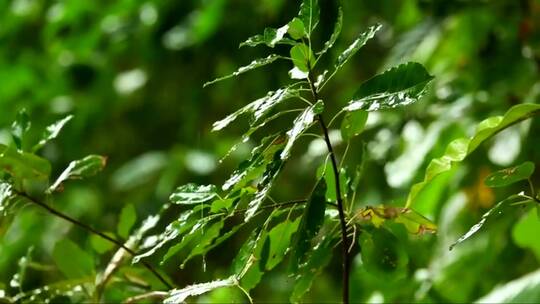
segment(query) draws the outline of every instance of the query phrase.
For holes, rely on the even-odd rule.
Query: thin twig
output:
[[[153,291],[148,293],[142,294],[128,298],[122,303],[127,304],[132,304],[137,303],[143,300],[161,300],[167,297],[169,293],[164,291]]]
[[[126,246],[120,241],[105,234],[57,210],[44,203],[33,198],[26,194],[27,193],[17,191],[16,194],[20,196],[25,198],[32,203],[37,205],[48,211],[49,213],[65,220],[79,227],[104,239],[114,244],[123,249],[131,255],[135,256],[138,254]],[[141,264],[156,276],[157,279],[165,285],[168,289],[172,289],[174,287],[166,281],[164,277],[160,275],[154,267],[145,261],[141,261]]]
[[[343,303],[348,304],[349,302],[349,272],[350,258],[348,250],[349,246],[347,231],[347,224],[343,205],[340,182],[339,175],[339,169],[335,154],[329,135],[328,129],[321,114],[317,114],[317,118],[321,127],[330,157],[335,180],[336,196],[336,201],[339,214],[341,230],[342,248],[342,285],[343,283],[342,299]],[[311,67],[308,76],[308,80],[315,103],[319,98],[318,93],[314,85]]]

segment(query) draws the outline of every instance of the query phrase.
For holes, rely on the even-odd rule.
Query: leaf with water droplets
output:
[[[365,32],[361,33],[357,39],[344,51],[340,54],[335,64],[335,70],[339,70],[349,59],[371,39],[375,36],[376,33],[380,30],[382,26],[378,24],[368,28]]]
[[[42,135],[40,140],[32,149],[33,152],[35,152],[42,148],[42,147],[50,141],[56,138],[67,123],[73,119],[73,115],[69,115],[64,118],[46,127],[46,128]]]
[[[324,179],[320,179],[316,185],[307,203],[297,232],[294,239],[292,248],[295,248],[291,261],[290,270],[293,272],[297,271],[299,266],[305,262],[309,252],[313,250],[312,241],[318,233],[323,224],[326,206],[326,200],[325,195],[327,186]]]
[[[265,44],[267,46],[272,48],[279,44],[285,44],[294,45],[295,41],[290,39],[284,36],[290,31],[290,25],[288,24],[277,29],[273,28],[266,28],[261,36],[261,34],[250,37],[239,45],[240,48],[245,46],[254,47],[261,44]]]
[[[197,204],[206,202],[214,198],[218,195],[216,186],[212,185],[199,185],[191,183],[179,187],[172,193],[170,197],[170,201],[176,204]]]
[[[529,201],[529,199],[524,198],[520,195],[513,195],[500,202],[484,214],[479,222],[471,227],[468,231],[449,247],[449,250],[451,250],[457,245],[463,242],[471,237],[475,234],[486,225],[491,224],[497,219],[507,212],[511,209],[513,204],[520,204]]]
[[[295,120],[293,124],[293,128],[288,131],[287,134],[288,137],[286,146],[281,153],[281,159],[285,160],[289,157],[292,148],[295,142],[300,136],[303,133],[314,123],[315,117],[319,111],[320,114],[324,105],[323,101],[318,101],[316,104],[309,107],[304,110]]]
[[[473,152],[484,142],[499,132],[521,121],[535,116],[540,115],[540,104],[521,104],[513,107],[506,112],[504,116],[496,116],[486,119],[479,124],[473,137],[469,138],[459,138],[451,142],[447,147],[445,153],[441,157],[431,160],[426,170],[423,181],[415,184],[411,189],[407,200],[406,207],[411,207],[416,198],[427,185],[437,176],[452,169],[454,163],[463,161],[467,156]]]
[[[319,22],[320,10],[317,0],[303,0],[302,5],[301,3],[300,10],[298,16],[303,23],[305,27],[308,36],[311,36],[312,32],[315,28]]]
[[[182,289],[174,289],[169,292],[169,296],[162,302],[165,304],[176,304],[185,303],[185,300],[190,297],[200,295],[211,291],[215,289],[234,286],[237,285],[237,280],[235,276],[230,277],[222,280],[218,280],[210,282],[191,285],[186,287]]]
[[[0,216],[1,216],[5,215],[8,211],[10,206],[10,203],[14,196],[13,189],[12,191],[12,186],[9,184],[4,182],[0,182]]]
[[[268,93],[265,97],[259,98],[223,119],[214,123],[212,131],[217,131],[223,129],[242,115],[247,114],[251,114],[252,116],[250,123],[251,127],[255,125],[272,110],[275,106],[288,99],[298,95],[298,89],[294,89],[289,87],[285,87]]]
[[[356,111],[348,112],[343,119],[341,126],[341,135],[344,140],[349,140],[358,135],[363,131],[367,121],[368,117],[368,112],[363,110],[358,110]]]
[[[284,58],[278,55],[272,54],[267,57],[259,59],[254,60],[249,64],[245,66],[238,68],[238,70],[229,75],[218,78],[204,84],[203,87],[234,77],[247,72],[255,69],[272,63],[281,58],[281,59]]]
[[[26,109],[22,108],[18,113],[14,122],[11,127],[11,131],[13,139],[18,150],[21,151],[23,150],[23,141],[26,134],[29,130],[31,126],[31,123],[28,115]]]
[[[493,173],[486,177],[485,182],[486,186],[494,188],[497,187],[502,187],[510,185],[519,181],[525,180],[529,178],[534,173],[535,167],[534,162],[527,161],[517,166],[497,171]]]
[[[51,166],[49,161],[34,154],[19,151],[12,147],[8,147],[4,145],[0,144],[0,169],[8,173],[12,176],[19,180],[28,179],[38,179],[43,180],[49,177],[51,170]]]
[[[97,155],[89,155],[82,159],[70,162],[68,166],[61,174],[53,184],[49,187],[48,192],[52,192],[58,189],[61,184],[65,181],[69,179],[80,179],[90,177],[95,175],[99,172],[105,167],[107,159],[103,156]]]
[[[368,111],[375,111],[390,108],[394,108],[414,103],[423,95],[426,86],[433,78],[420,63],[410,62],[388,70],[381,74],[375,76],[365,82],[359,87],[354,96],[352,101],[344,108],[347,111],[355,111],[361,109]]]
[[[337,18],[334,27],[333,33],[331,34],[330,39],[326,42],[325,43],[324,47],[321,51],[316,54],[319,55],[319,56],[327,52],[335,43],[341,32],[343,20],[343,10],[341,6],[340,5],[338,9]]]

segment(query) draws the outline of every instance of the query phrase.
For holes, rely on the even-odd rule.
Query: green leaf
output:
[[[328,202],[334,202],[337,200],[336,187],[336,183],[333,168],[332,162],[328,160],[318,168],[317,173],[317,177],[320,178],[324,177],[327,187],[326,193],[325,195]],[[349,180],[345,168],[341,168],[339,172],[340,186],[341,193],[342,197],[346,197],[347,193],[348,183]]]
[[[296,42],[284,36],[289,32],[290,28],[290,23],[277,29],[273,28],[265,28],[263,35],[256,35],[249,38],[243,42],[239,46],[240,48],[245,46],[254,47],[261,44],[264,44],[272,48],[276,46],[274,45],[281,44],[285,44],[294,45]]]
[[[293,221],[287,220],[275,226],[268,234],[267,242],[270,242],[269,249],[269,255],[266,264],[265,269],[268,271],[272,269],[276,266],[282,261],[289,249],[292,235],[297,231],[300,222],[300,218],[298,218]]]
[[[324,180],[320,179],[314,189],[305,208],[297,233],[296,233],[292,248],[295,248],[291,259],[290,270],[293,272],[297,271],[299,266],[306,261],[306,257],[312,249],[312,241],[318,233],[324,221],[324,217],[326,206],[325,192],[327,188]]]
[[[238,68],[238,70],[229,75],[218,78],[209,82],[207,82],[202,86],[205,87],[215,83],[231,78],[263,66],[270,64],[283,57],[273,54],[263,58],[254,60],[249,64],[245,66]]]
[[[70,179],[81,179],[90,177],[95,175],[101,171],[106,166],[107,158],[103,156],[97,155],[89,155],[82,159],[70,162],[68,166],[60,175],[54,183],[49,187],[48,192],[52,192],[58,189],[62,183]]]
[[[49,161],[33,154],[18,151],[10,147],[0,144],[0,168],[16,178],[20,180],[25,179],[46,179],[49,177],[51,170],[51,166]]]
[[[0,182],[0,216],[2,216],[6,215],[9,211],[12,199],[14,198],[14,194],[12,188],[13,187],[9,184],[4,182]]]
[[[97,235],[91,235],[90,238],[90,242],[95,251],[100,254],[103,254],[115,248],[117,246],[116,245],[107,240],[104,239]],[[105,234],[113,238],[115,238],[114,234],[110,232],[105,232]]]
[[[290,50],[290,55],[292,59],[294,66],[298,68],[301,72],[309,72],[311,68],[313,68],[315,60],[315,57],[311,49],[306,44],[300,43],[293,46]]]
[[[22,108],[18,113],[14,122],[11,127],[11,131],[13,139],[18,150],[21,151],[23,150],[23,141],[26,134],[29,130],[31,126],[31,123],[28,115],[26,109]]]
[[[333,32],[330,37],[330,38],[326,43],[325,41],[324,47],[321,51],[316,54],[319,55],[319,56],[327,52],[335,43],[341,32],[343,20],[343,10],[341,6],[339,6],[338,11],[337,18],[334,27]]]
[[[133,226],[136,222],[137,216],[135,208],[132,204],[126,204],[122,209],[120,214],[119,221],[117,227],[117,231],[118,235],[125,239],[126,238],[130,235],[130,232]]]
[[[174,289],[169,292],[169,296],[162,302],[165,304],[177,304],[184,303],[187,298],[203,294],[218,288],[229,287],[237,285],[237,280],[235,276],[232,276],[226,279],[213,281],[212,282],[196,284],[188,286],[182,289]]]
[[[267,232],[260,229],[255,229],[247,240],[241,247],[232,264],[233,271],[238,276],[240,281],[239,284],[248,291],[254,288],[260,281],[264,273],[264,269],[260,265],[261,254],[263,245],[267,237]]]
[[[92,276],[94,272],[94,262],[92,256],[80,248],[74,243],[68,239],[61,239],[55,246],[52,253],[53,258],[59,269],[67,278],[74,279]]]
[[[379,24],[374,26],[369,27],[365,32],[361,33],[357,39],[344,51],[340,54],[335,64],[335,71],[339,70],[355,53],[365,45],[368,41],[374,37],[376,33],[381,29],[382,25]]]
[[[389,206],[380,205],[375,207],[368,206],[360,209],[355,217],[359,222],[367,221],[377,228],[382,227],[383,223],[388,220],[392,220],[396,223],[403,224],[409,233],[415,234],[434,233],[437,231],[437,227],[433,222],[411,209]]]
[[[301,265],[295,275],[295,283],[293,291],[289,300],[293,303],[297,303],[301,301],[304,294],[310,290],[312,284],[315,279],[329,263],[331,261],[333,248],[338,242],[337,238],[327,235],[324,239],[315,246],[313,250],[306,259],[308,261]]]
[[[283,160],[287,159],[290,155],[291,150],[295,142],[300,136],[303,133],[314,123],[317,112],[321,112],[321,108],[324,105],[322,101],[318,101],[316,104],[305,109],[295,120],[293,124],[293,128],[288,131],[287,134],[288,137],[286,145],[281,153],[281,159]]]
[[[39,141],[32,149],[33,152],[35,152],[42,148],[45,145],[50,141],[56,138],[65,125],[72,119],[73,119],[73,115],[69,115],[64,118],[46,127],[46,128],[41,137]]]
[[[345,116],[341,125],[341,135],[344,140],[349,140],[358,135],[363,131],[367,121],[368,117],[368,112],[363,110],[356,110],[358,111],[348,112]]]
[[[287,30],[289,34],[292,38],[297,40],[303,38],[307,36],[307,33],[304,24],[301,19],[294,17],[288,24],[288,30]]]
[[[142,259],[153,255],[161,248],[165,245],[174,240],[184,233],[189,230],[201,220],[201,209],[205,208],[205,205],[197,205],[192,209],[181,214],[177,220],[167,225],[164,232],[156,236],[152,236],[153,241],[152,243],[141,248],[141,253],[134,257],[132,261],[133,264],[138,263]]]
[[[522,180],[527,180],[533,173],[535,169],[534,163],[528,161],[517,166],[509,168],[504,169],[493,173],[486,177],[485,182],[486,186],[494,188],[507,186]]]
[[[362,249],[361,254],[362,263],[366,270],[374,275],[382,277],[386,279],[397,279],[406,273],[408,261],[408,256],[404,248],[397,237],[389,231],[383,228],[375,228],[370,230],[363,230],[359,239],[359,244]]]
[[[361,109],[368,111],[375,111],[390,108],[394,108],[410,104],[415,102],[422,97],[426,86],[433,78],[420,63],[409,62],[390,69],[381,74],[375,76],[365,82],[359,87],[354,96],[352,101],[344,108],[347,111],[355,111]]]
[[[504,116],[497,116],[489,118],[479,124],[475,133],[471,138],[460,138],[453,141],[449,144],[444,155],[438,158],[431,160],[426,170],[424,180],[416,184],[412,187],[407,200],[406,207],[410,207],[413,203],[421,191],[437,176],[450,170],[455,162],[461,162],[470,154],[482,143],[499,132],[519,122],[540,114],[540,104],[521,104],[515,106],[508,110]]]
[[[218,195],[216,186],[212,185],[198,185],[191,183],[178,187],[171,195],[169,199],[172,202],[176,204],[198,204],[206,202],[214,198]]]
[[[513,204],[520,204],[528,201],[528,199],[523,197],[519,195],[513,195],[500,202],[488,211],[484,213],[480,221],[469,229],[469,230],[448,248],[451,250],[457,245],[463,242],[473,236],[485,226],[493,224],[498,218],[502,216],[511,209]]]
[[[317,0],[303,0],[302,5],[301,3],[300,10],[298,16],[303,23],[306,29],[308,36],[311,36],[312,32],[317,25],[319,21],[320,9]]]
[[[540,270],[537,270],[518,279],[509,282],[504,285],[498,285],[488,294],[479,299],[474,303],[536,303],[540,302]]]
[[[259,98],[223,119],[214,123],[213,126],[212,131],[216,131],[221,130],[233,122],[240,116],[246,114],[251,114],[251,118],[250,125],[253,126],[256,124],[272,110],[275,106],[288,99],[298,95],[299,90],[286,87],[268,93],[265,97]]]
[[[531,208],[527,214],[515,224],[512,230],[512,237],[515,244],[522,248],[526,248],[531,249],[540,261],[540,242],[538,242],[538,237],[540,234],[540,217],[538,216],[536,208]]]

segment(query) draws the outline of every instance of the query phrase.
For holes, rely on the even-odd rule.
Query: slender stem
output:
[[[326,124],[321,114],[317,114],[317,118],[321,127],[330,157],[335,180],[336,196],[336,201],[340,220],[342,244],[342,282],[343,286],[342,295],[342,299],[343,303],[348,304],[349,302],[349,264],[350,266],[349,245],[347,231],[347,226],[343,203],[339,175],[339,169],[334,150],[330,140],[328,129]],[[315,101],[319,100],[318,92],[314,86],[313,76],[310,69],[308,76],[308,79],[312,94]]]
[[[531,179],[529,177],[528,180],[527,178],[529,185],[530,188],[531,196],[535,202],[540,203],[540,199],[538,197]]]
[[[123,303],[126,304],[131,304],[146,300],[162,300],[168,296],[168,292],[162,291],[153,291],[151,292],[134,296],[126,299]]]
[[[127,252],[132,256],[136,256],[137,253],[125,245],[120,241],[105,234],[65,214],[40,201],[37,200],[22,192],[17,192],[17,196],[18,195],[25,198],[30,201],[30,202],[39,206],[46,210],[51,214],[63,219],[79,227],[104,239],[114,244],[123,249]],[[156,276],[168,289],[172,289],[174,287],[163,278],[154,267],[145,261],[141,261],[141,264]]]

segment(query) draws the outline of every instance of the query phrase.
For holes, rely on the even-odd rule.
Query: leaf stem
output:
[[[26,199],[32,203],[41,207],[47,211],[51,214],[71,223],[114,244],[119,247],[123,249],[127,252],[132,256],[136,256],[138,254],[125,245],[120,241],[105,234],[65,214],[42,202],[31,197],[26,193],[17,191],[16,194]],[[141,264],[151,272],[162,283],[169,289],[174,288],[171,284],[166,281],[164,277],[160,275],[154,267],[145,261],[141,261]]]
[[[342,295],[342,303],[349,304],[349,268],[350,264],[349,245],[347,231],[347,225],[342,198],[339,174],[339,169],[335,154],[329,135],[328,129],[322,115],[318,113],[317,118],[318,120],[324,135],[324,139],[330,156],[334,176],[335,180],[336,196],[337,210],[338,208],[341,229],[342,249],[342,282],[343,286]],[[314,85],[313,77],[311,67],[308,74],[308,80],[314,100],[316,103],[319,99],[318,93]]]

